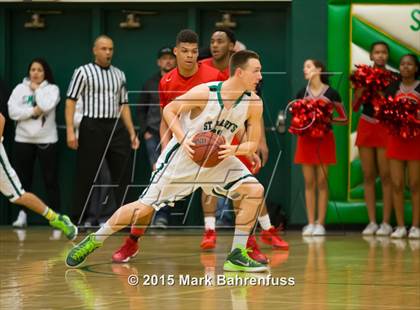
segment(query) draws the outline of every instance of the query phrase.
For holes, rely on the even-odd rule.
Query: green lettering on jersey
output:
[[[217,120],[215,126],[213,126],[213,122],[212,121],[208,121],[203,124],[203,131],[210,131],[214,132],[218,134],[221,134],[223,130],[223,128],[230,131],[232,133],[234,133],[237,129],[239,126],[227,120],[223,119],[224,120]]]

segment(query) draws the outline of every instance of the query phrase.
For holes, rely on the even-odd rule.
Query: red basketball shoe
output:
[[[138,254],[139,250],[139,247],[137,242],[128,237],[125,240],[124,244],[114,253],[112,257],[112,261],[116,263],[125,263],[129,261]]]
[[[274,248],[277,249],[288,250],[289,246],[287,242],[282,239],[279,235],[277,229],[273,227],[269,228],[271,229],[266,230],[262,230],[260,237],[260,240],[264,243],[270,245]]]
[[[248,256],[254,260],[257,261],[262,264],[268,264],[268,259],[266,255],[261,252],[257,243],[256,240],[255,236],[251,235],[250,235],[248,239],[246,247],[247,249],[251,249],[252,251],[248,253]]]
[[[215,248],[216,244],[216,240],[217,236],[216,235],[216,231],[211,229],[207,229],[209,230],[205,230],[202,241],[200,245],[201,249],[206,250]]]

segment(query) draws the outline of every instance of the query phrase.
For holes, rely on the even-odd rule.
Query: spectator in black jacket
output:
[[[159,129],[161,117],[160,112],[159,97],[158,88],[159,82],[162,76],[176,67],[176,60],[172,47],[164,47],[159,50],[158,55],[157,64],[160,70],[145,82],[142,88],[142,91],[140,95],[140,104],[138,109],[138,113],[140,129],[140,133],[143,137],[145,141],[149,158],[150,164],[155,171],[155,166],[157,159],[160,154],[160,142]]]

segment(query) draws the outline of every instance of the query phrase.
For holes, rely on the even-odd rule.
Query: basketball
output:
[[[221,150],[220,145],[225,144],[225,138],[216,134],[212,132],[208,131],[209,132],[202,132],[195,135],[192,142],[196,145],[192,148],[195,152],[193,157],[193,161],[199,165],[206,168],[215,166],[223,160],[218,158],[218,152]]]

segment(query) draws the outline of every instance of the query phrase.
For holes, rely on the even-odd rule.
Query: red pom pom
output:
[[[399,95],[394,98],[391,97],[387,98],[382,97],[382,99],[375,101],[375,116],[378,120],[386,125],[391,135],[399,136],[405,139],[409,139],[420,135],[420,122],[419,118],[420,114],[420,102],[414,98],[404,95]]]
[[[331,123],[333,111],[333,103],[318,99],[301,99],[293,103],[289,110],[292,115],[291,125],[289,129],[290,133],[298,135],[305,135],[317,138],[321,138],[331,130]]]
[[[356,65],[356,71],[349,77],[355,89],[365,88],[359,99],[353,106],[353,110],[357,112],[361,104],[368,102],[372,102],[377,96],[381,96],[380,92],[390,85],[396,78],[391,71],[383,69],[378,68],[374,68],[370,66],[366,65]]]

